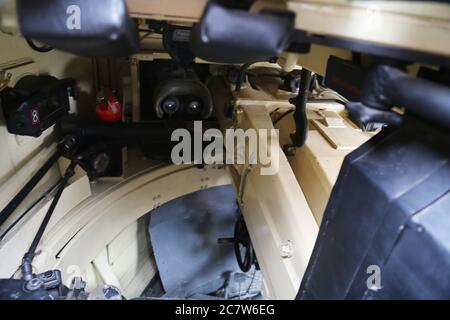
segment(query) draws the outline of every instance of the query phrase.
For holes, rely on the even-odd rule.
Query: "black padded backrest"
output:
[[[17,0],[17,12],[21,31],[24,36],[41,42],[54,48],[76,54],[87,56],[125,56],[138,51],[139,47],[139,37],[136,25],[129,17],[125,0],[40,0],[36,1],[24,0]]]
[[[450,293],[450,192],[450,132],[427,122],[408,116],[400,127],[388,127],[346,157],[328,203],[313,252],[298,294],[297,299],[450,299]],[[374,275],[381,281],[374,287],[375,280]]]

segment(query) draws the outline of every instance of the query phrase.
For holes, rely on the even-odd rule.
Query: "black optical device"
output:
[[[3,110],[7,125],[8,131],[13,134],[28,136],[38,137],[47,129],[53,125],[69,112],[70,107],[69,104],[69,96],[74,96],[75,80],[71,79],[64,79],[60,80],[54,77],[45,75],[41,76],[30,75],[20,79],[13,88],[7,88],[2,91],[0,95],[0,103]]]

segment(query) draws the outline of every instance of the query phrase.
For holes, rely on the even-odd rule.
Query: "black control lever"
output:
[[[75,147],[77,139],[69,135],[64,138],[62,142],[58,144],[57,149],[54,153],[44,164],[33,176],[26,184],[7,205],[0,213],[0,226],[4,223],[24,200],[45,175],[48,172],[61,156],[65,155],[69,155]]]
[[[61,156],[65,156],[69,158],[73,158],[65,173],[58,183],[58,187],[54,198],[28,250],[23,257],[21,267],[22,279],[0,279],[0,299],[51,299],[51,291],[58,290],[57,295],[61,295],[61,273],[57,270],[53,270],[37,275],[33,274],[32,266],[32,262],[41,239],[58,203],[63,192],[68,183],[69,179],[74,175],[76,167],[81,159],[73,156],[78,148],[78,139],[69,135],[64,138],[62,142],[58,144],[57,150],[44,165],[20,191],[0,214],[2,223],[9,217],[42,178]]]
[[[312,72],[304,68],[301,70],[299,92],[297,97],[290,99],[290,103],[296,106],[295,107],[294,117],[296,128],[295,133],[291,134],[291,138],[293,143],[296,147],[300,147],[304,145],[306,141],[308,133],[308,121],[306,113],[306,105],[311,86]]]
[[[22,261],[21,269],[22,273],[22,277],[26,282],[26,289],[30,291],[40,289],[43,284],[40,279],[33,275],[32,268],[32,261],[34,257],[39,243],[51,218],[63,192],[68,183],[69,179],[75,174],[75,168],[77,165],[77,161],[72,161],[66,171],[64,175],[61,179],[55,196],[37,232],[35,237],[32,242],[29,249],[25,254]]]

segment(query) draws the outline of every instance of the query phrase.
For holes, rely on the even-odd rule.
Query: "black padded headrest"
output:
[[[24,36],[38,41],[55,48],[72,53],[87,56],[125,56],[139,51],[139,37],[136,25],[129,17],[127,8],[124,0],[39,0],[35,1],[25,0],[17,0],[17,12],[21,31]]]
[[[295,15],[289,11],[253,13],[243,10],[239,10],[226,8],[214,2],[210,2],[207,6],[198,24],[194,26],[191,36],[191,48],[195,55],[210,62],[225,63],[234,63],[239,64],[266,60],[281,53],[288,47],[294,27]]]

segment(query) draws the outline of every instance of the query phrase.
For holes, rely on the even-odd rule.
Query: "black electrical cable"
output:
[[[51,218],[63,192],[69,180],[75,173],[75,168],[77,165],[76,161],[72,161],[68,168],[67,168],[63,177],[61,180],[54,198],[41,224],[29,249],[25,254],[23,258],[21,267],[23,279],[27,281],[33,279],[32,265],[32,261],[34,257],[39,243]]]
[[[295,111],[295,109],[291,109],[287,111],[280,116],[275,120],[273,121],[273,125],[275,125],[279,122],[286,116],[291,113]]]
[[[35,44],[32,39],[31,39],[27,37],[25,39],[27,43],[33,50],[41,53],[45,53],[49,52],[53,50],[53,47],[48,46],[44,45],[40,47]]]

